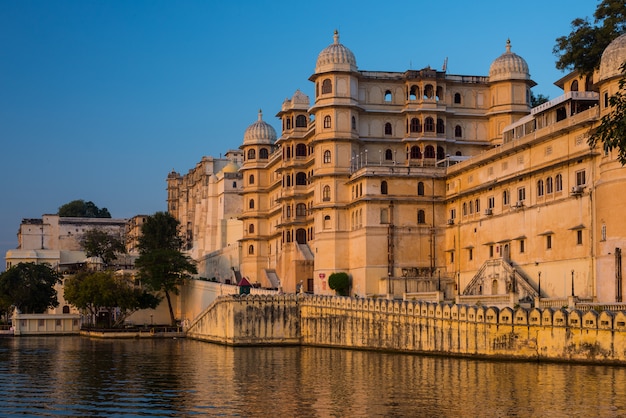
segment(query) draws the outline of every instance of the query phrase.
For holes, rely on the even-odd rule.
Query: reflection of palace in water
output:
[[[526,60],[513,52],[507,40],[505,52],[492,62],[487,76],[456,75],[430,68],[400,72],[358,70],[355,55],[341,43],[336,32],[333,42],[318,55],[314,73],[308,79],[316,85],[314,101],[299,91],[284,101],[277,115],[283,124],[280,136],[260,116],[245,132],[240,150],[230,151],[225,158],[205,158],[184,177],[173,171],[168,177],[168,210],[180,220],[188,239],[188,251],[199,263],[200,275],[210,280],[235,281],[243,276],[263,287],[329,294],[328,277],[334,272],[345,271],[352,277],[352,293],[361,296],[392,294],[435,299],[490,298],[493,304],[532,300],[539,296],[561,300],[574,294],[584,300],[621,303],[623,291],[621,249],[626,243],[626,220],[617,209],[625,203],[626,172],[616,160],[617,152],[587,146],[589,132],[609,110],[607,99],[618,90],[619,66],[626,58],[626,34],[616,39],[605,50],[599,69],[589,78],[572,72],[556,82],[565,94],[532,109],[530,104],[532,81]]]

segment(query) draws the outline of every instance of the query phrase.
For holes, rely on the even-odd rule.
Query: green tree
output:
[[[49,308],[53,308],[59,306],[55,285],[60,282],[59,274],[47,264],[23,263],[19,263],[0,274],[0,299],[5,306],[13,306],[23,313],[43,313]]]
[[[113,260],[115,260],[118,254],[126,254],[126,249],[124,243],[120,238],[111,233],[98,228],[97,228],[86,231],[80,239],[81,248],[82,247],[88,257],[98,257],[101,259],[105,269],[106,269]]]
[[[167,301],[170,314],[171,323],[174,327],[176,321],[172,306],[171,295],[179,294],[179,287],[197,271],[191,259],[181,252],[183,241],[179,234],[179,222],[170,214],[166,212],[158,212],[148,217],[142,227],[138,245],[140,255],[134,264],[139,270],[138,276],[149,289],[159,292],[163,292]]]
[[[581,74],[590,75],[599,67],[601,57],[604,50],[612,40],[626,31],[626,5],[623,0],[604,0],[597,6],[594,16],[594,20],[592,24],[588,18],[577,18],[572,21],[572,32],[568,35],[557,38],[553,51],[557,57],[556,68],[562,70],[578,70]]]
[[[338,295],[343,296],[347,296],[349,291],[350,283],[350,279],[348,274],[344,272],[337,272],[330,275],[328,280],[328,284],[331,289],[335,290]]]
[[[621,65],[622,77],[619,81],[619,89],[613,96],[609,97],[609,102],[610,112],[606,114],[602,117],[600,125],[593,131],[589,138],[588,142],[591,147],[595,147],[598,142],[602,143],[606,150],[618,149],[618,160],[622,165],[626,165],[626,94],[623,93],[626,91],[626,63]]]
[[[76,217],[99,218],[112,218],[107,208],[100,209],[91,201],[86,202],[83,200],[74,200],[59,207],[58,214],[61,217]]]
[[[64,290],[64,296],[67,301],[78,309],[86,310],[92,318],[97,317],[98,313],[104,311],[108,312],[109,321],[108,326],[116,327],[122,324],[128,316],[140,309],[155,309],[161,299],[134,285],[130,275],[117,275],[111,271],[103,272],[81,272],[65,281]],[[115,322],[111,325],[111,319],[115,310],[117,314]]]
[[[534,92],[531,91],[531,108],[537,107],[538,106],[549,101],[549,97],[542,94],[537,94],[539,95],[535,96]]]

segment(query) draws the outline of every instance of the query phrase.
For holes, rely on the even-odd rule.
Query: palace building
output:
[[[168,177],[168,209],[180,222],[187,234],[189,254],[199,262],[199,275],[222,281],[244,277],[262,287],[331,295],[327,280],[333,272],[347,272],[351,278],[351,294],[361,296],[423,297],[510,300],[522,302],[540,298],[560,300],[572,296],[589,301],[622,302],[623,292],[621,250],[626,244],[626,219],[618,210],[626,204],[626,171],[616,159],[617,151],[588,147],[589,133],[609,110],[608,98],[619,89],[620,66],[626,59],[626,34],[616,39],[605,50],[599,70],[591,78],[572,73],[555,82],[565,94],[531,109],[531,89],[534,85],[526,60],[514,53],[508,40],[504,52],[493,61],[486,76],[448,74],[445,68],[387,72],[359,70],[355,55],[340,42],[336,31],[333,43],[319,53],[311,81],[316,86],[313,100],[299,91],[284,101],[276,116],[283,122],[280,136],[260,115],[246,130],[239,151],[230,151],[224,159],[205,158],[184,177],[173,171]]]

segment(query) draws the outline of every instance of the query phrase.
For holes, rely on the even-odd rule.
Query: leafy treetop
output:
[[[553,49],[553,53],[557,56],[556,68],[562,70],[576,70],[585,75],[591,75],[599,66],[602,53],[612,40],[626,31],[626,5],[623,0],[604,0],[597,6],[594,16],[594,20],[592,24],[588,18],[577,18],[572,21],[572,31],[569,35],[556,38],[556,44]]]
[[[60,282],[59,274],[47,264],[36,264],[31,262],[29,263],[20,263],[8,269],[0,275],[0,301],[3,306],[15,306],[21,313],[43,313],[49,308],[53,308],[59,305],[55,285]]]
[[[82,247],[88,257],[100,257],[105,268],[117,257],[117,254],[122,254],[126,253],[126,249],[122,240],[117,236],[102,229],[97,228],[86,231],[80,239],[81,248]]]
[[[61,217],[75,217],[98,218],[112,218],[107,208],[100,209],[91,201],[86,202],[83,200],[74,200],[59,207],[58,214]]]

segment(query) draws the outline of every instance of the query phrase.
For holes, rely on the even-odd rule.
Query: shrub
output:
[[[338,295],[343,296],[347,296],[350,285],[350,279],[348,274],[344,272],[339,272],[337,273],[333,273],[329,276],[328,283],[329,287],[334,290]]]

